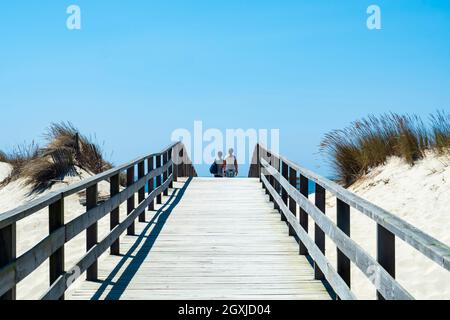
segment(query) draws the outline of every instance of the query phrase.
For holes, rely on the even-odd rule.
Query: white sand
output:
[[[24,185],[22,180],[14,181],[0,189],[0,213],[13,209],[47,193],[60,189],[77,182],[84,178],[89,177],[90,174],[78,168],[79,176],[70,177],[66,177],[63,183],[58,183],[49,190],[43,193],[30,196],[30,188]],[[48,235],[48,209],[44,209],[22,220],[17,223],[17,254],[19,256],[27,251]],[[46,262],[17,286],[17,299],[39,299],[42,295],[49,287],[48,262]],[[66,265],[66,270],[70,269],[82,258],[85,253],[86,244],[85,232],[84,232],[72,240],[65,246]],[[80,196],[76,194],[65,199],[65,223],[69,222],[86,211],[86,208],[80,204]],[[99,240],[103,239],[109,232],[109,214],[99,221]],[[99,187],[99,196],[109,195],[109,182],[100,182]],[[126,210],[122,205],[121,210],[121,222],[126,216]]]
[[[12,167],[11,165],[6,163],[0,162],[0,183],[9,176],[12,171]]]
[[[450,162],[449,158],[430,156],[411,167],[394,157],[385,165],[374,170],[349,189],[350,190],[397,215],[450,246]],[[397,278],[406,289],[418,299],[450,299],[450,273],[399,240],[397,244]],[[43,210],[18,223],[18,255],[24,253],[48,234],[48,210]],[[351,228],[352,238],[374,257],[376,245],[376,224],[356,210],[352,210]],[[38,299],[48,287],[48,263],[44,263],[40,268],[18,285],[18,299]],[[11,183],[0,190],[0,213],[30,201],[37,196],[28,196],[29,190],[20,180]],[[375,299],[375,293],[373,286],[357,268],[352,265],[352,288],[358,297],[364,299]],[[66,269],[71,267],[85,254],[85,232],[66,245]],[[80,203],[78,194],[65,199],[66,223],[86,211]],[[99,240],[108,233],[109,227],[108,215],[99,222]],[[327,196],[327,213],[335,222],[335,197]],[[327,256],[334,265],[336,260],[336,249],[327,238]],[[48,193],[80,180],[80,177],[68,177],[65,182],[57,184]],[[103,181],[99,186],[100,195],[109,193],[109,183]],[[126,209],[121,206],[121,222],[125,216]],[[313,238],[314,232],[313,223],[310,223],[310,233]],[[8,170],[4,165],[0,172],[4,174]],[[81,172],[82,177],[90,176],[85,172]]]
[[[450,157],[440,157],[431,154],[411,167],[398,158],[391,158],[386,165],[374,169],[366,176],[349,188],[349,190],[385,209],[403,219],[437,239],[450,246]],[[427,258],[401,240],[397,240],[396,247],[397,254],[396,258],[397,280],[417,299],[450,299],[450,273]],[[357,210],[351,209],[351,237],[371,255],[376,258],[376,224]],[[375,291],[373,286],[360,271],[356,266],[352,265],[352,289],[360,299],[375,299]],[[336,219],[335,197],[327,195],[327,214],[335,223]],[[327,238],[326,255],[335,267],[336,257],[336,247],[332,245],[332,241]],[[310,234],[314,234],[313,225],[310,221]]]

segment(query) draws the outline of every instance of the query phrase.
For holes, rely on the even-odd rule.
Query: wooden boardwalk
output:
[[[357,299],[351,283],[352,263],[372,283],[378,299],[410,300],[415,298],[397,281],[396,258],[396,241],[402,241],[444,269],[450,272],[450,247],[389,212],[359,197],[333,182],[257,144],[253,156],[248,179],[225,179],[197,178],[197,173],[189,158],[189,154],[182,142],[176,142],[158,153],[149,154],[34,200],[22,206],[0,214],[0,300],[17,300],[17,285],[48,262],[49,287],[39,298],[43,300],[76,299],[84,300],[121,299],[177,300],[314,299],[331,299],[352,300]],[[42,210],[48,210],[49,234],[24,253],[17,255],[17,223]],[[350,236],[351,210],[364,215],[376,223],[376,256],[369,254]],[[86,211],[66,222],[65,198],[86,193]],[[85,234],[86,252],[77,263],[67,259],[66,244],[81,234]],[[336,269],[325,255],[325,245],[329,240],[337,247]],[[327,194],[336,199],[336,223],[327,215],[326,202]],[[98,184],[105,181],[110,184],[110,199],[98,201]],[[104,224],[109,219],[110,233],[99,235],[99,220]],[[310,180],[315,184],[314,203],[308,198]],[[309,219],[314,221],[314,237],[309,232]],[[287,234],[295,235],[298,242]]]
[[[136,223],[136,236],[121,236],[121,256],[103,255],[99,261],[98,282],[80,280],[66,294],[67,299],[87,300],[106,299],[142,299],[146,300],[199,299],[331,299],[322,281],[314,280],[314,271],[306,257],[299,255],[299,247],[294,238],[288,236],[288,227],[280,218],[280,213],[273,208],[258,179],[222,179],[194,178],[190,181],[180,179],[163,199],[163,205],[157,206],[155,211],[147,212],[147,221]]]

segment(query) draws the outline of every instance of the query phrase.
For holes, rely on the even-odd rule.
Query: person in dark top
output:
[[[217,167],[217,171],[214,176],[217,178],[221,178],[224,177],[224,164],[223,153],[220,151],[219,151],[215,160],[216,166]]]

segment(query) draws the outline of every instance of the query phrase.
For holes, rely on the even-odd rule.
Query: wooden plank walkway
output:
[[[287,224],[280,221],[280,214],[273,207],[257,179],[221,179],[195,178],[189,182],[177,181],[162,206],[157,206],[157,211],[147,212],[147,223],[136,223],[136,236],[121,236],[121,256],[104,255],[99,261],[99,282],[79,281],[66,294],[66,299],[89,300],[117,299],[128,300],[141,299],[145,300],[204,299],[264,299],[331,299],[321,280],[315,282],[313,269],[305,257],[298,254],[298,244],[288,233]]]

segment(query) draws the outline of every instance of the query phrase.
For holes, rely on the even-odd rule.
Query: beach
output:
[[[0,212],[2,213],[15,208],[41,196],[61,189],[91,176],[92,175],[78,168],[79,176],[66,177],[63,182],[58,183],[48,190],[42,193],[30,195],[30,187],[26,186],[21,179],[12,182],[0,189]],[[43,209],[22,220],[17,223],[17,255],[19,256],[29,250],[48,235],[49,229],[48,209]],[[22,300],[35,300],[40,298],[49,287],[49,267],[48,260],[21,282],[17,285],[17,299]],[[66,270],[70,270],[83,256],[86,252],[86,235],[84,231],[65,245],[65,266]],[[69,222],[86,211],[86,207],[82,205],[80,201],[85,197],[81,194],[75,194],[65,199],[64,203],[65,209],[65,223]],[[109,233],[109,214],[99,221],[98,227],[99,239],[101,239]],[[107,181],[103,181],[98,184],[99,196],[109,196],[110,185]],[[120,219],[123,220],[126,216],[126,203],[121,206],[120,214],[121,213]],[[8,165],[4,165],[0,164],[0,168],[4,167],[1,173],[5,174],[8,170]],[[78,285],[76,281],[73,286]]]
[[[389,211],[446,244],[450,246],[450,220],[448,216],[448,208],[450,204],[450,162],[448,158],[431,154],[411,167],[399,158],[390,158],[385,165],[375,168],[349,188],[349,190]],[[418,299],[450,299],[450,274],[445,270],[400,240],[396,241],[396,265],[399,283]],[[78,168],[79,175],[68,177],[43,193],[30,195],[30,188],[24,185],[24,181],[20,179],[12,182],[0,189],[0,207],[2,212],[15,208],[49,192],[56,191],[92,175]],[[41,240],[48,235],[48,209],[44,209],[17,223],[17,251],[18,256],[24,253]],[[376,258],[376,224],[357,210],[351,209],[351,237],[372,256]],[[39,299],[49,286],[48,269],[48,261],[18,285],[17,294],[18,299]],[[375,289],[359,269],[352,265],[352,290],[359,299],[376,299]],[[82,233],[66,245],[66,269],[71,268],[85,253],[85,233]],[[65,221],[68,222],[87,210],[81,203],[83,194],[75,194],[65,199]],[[336,219],[336,198],[327,193],[327,214],[335,223]],[[336,248],[328,238],[326,246],[326,256],[336,268]],[[109,215],[99,221],[99,240],[109,232]],[[109,193],[109,183],[104,181],[99,184],[99,196],[107,197]],[[10,172],[10,166],[0,163],[0,177],[6,177]],[[314,238],[314,223],[310,218],[309,235]],[[126,204],[121,206],[121,221],[126,215]],[[314,193],[308,197],[314,202]]]
[[[420,160],[412,167],[399,158],[394,157],[389,159],[385,165],[375,168],[349,188],[350,191],[392,213],[447,245],[450,245],[450,222],[448,209],[450,205],[450,161],[448,157],[429,154],[425,159]],[[396,244],[396,263],[397,279],[401,285],[417,299],[450,299],[450,273],[427,258],[397,237]],[[376,258],[376,223],[360,212],[351,208],[351,238],[372,256]],[[359,299],[376,299],[376,292],[373,286],[356,266],[352,264],[351,288]],[[336,198],[328,194],[326,211],[327,215],[336,223]],[[328,238],[326,244],[326,256],[336,269],[336,247]],[[314,225],[310,218],[309,228],[310,234],[314,235]],[[314,194],[309,197],[314,202]]]

